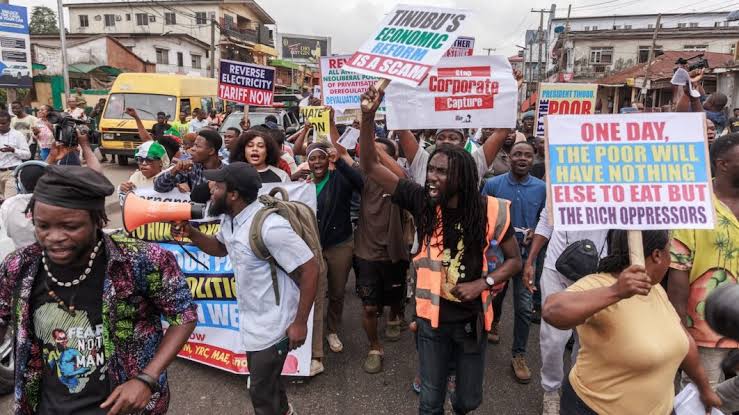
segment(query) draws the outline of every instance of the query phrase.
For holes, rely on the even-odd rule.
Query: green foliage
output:
[[[29,24],[30,34],[58,34],[59,30],[56,13],[51,8],[44,6],[38,6],[33,8]]]

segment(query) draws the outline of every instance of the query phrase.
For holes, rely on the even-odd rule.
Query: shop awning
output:
[[[108,74],[112,76],[116,76],[123,72],[122,70],[109,66],[105,65],[83,64],[73,64],[68,66],[69,72],[78,73],[88,74],[96,70],[99,70]]]
[[[32,63],[32,70],[46,70],[47,68],[47,66],[39,63]]]
[[[284,60],[278,59],[272,59],[274,60],[270,60],[270,65],[276,67],[280,67],[288,69],[293,69],[298,70],[300,69],[300,65],[296,64],[296,63]]]
[[[260,44],[256,44],[253,48],[253,52],[261,53],[266,55],[275,57],[278,56],[277,50],[276,49],[266,45]]]

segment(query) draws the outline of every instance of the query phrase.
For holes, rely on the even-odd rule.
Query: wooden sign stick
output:
[[[389,79],[382,78],[377,81],[374,86],[377,91],[384,91],[385,88],[389,85],[390,81]],[[366,106],[370,104],[366,99],[362,101],[362,105]]]
[[[631,265],[638,265],[645,266],[645,261],[643,248],[642,233],[640,230],[628,230],[628,234],[629,256]]]

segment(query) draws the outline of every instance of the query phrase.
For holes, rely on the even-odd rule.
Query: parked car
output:
[[[23,65],[16,64],[14,65],[9,65],[3,69],[2,74],[5,75],[9,75],[15,77],[20,78],[24,76],[30,76],[30,72],[27,66]]]
[[[267,116],[272,115],[276,117],[278,126],[282,130],[288,135],[295,133],[299,128],[299,122],[297,118],[292,112],[281,109],[266,107],[250,107],[249,114],[249,119],[252,126],[264,124]],[[228,128],[235,127],[241,129],[240,123],[244,115],[243,111],[235,111],[230,114],[223,122],[219,130],[222,136]]]

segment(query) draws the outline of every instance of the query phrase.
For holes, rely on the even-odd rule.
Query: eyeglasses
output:
[[[155,161],[159,161],[161,159],[154,159],[146,157],[140,157],[136,156],[135,159],[136,163],[141,164],[151,164]]]

